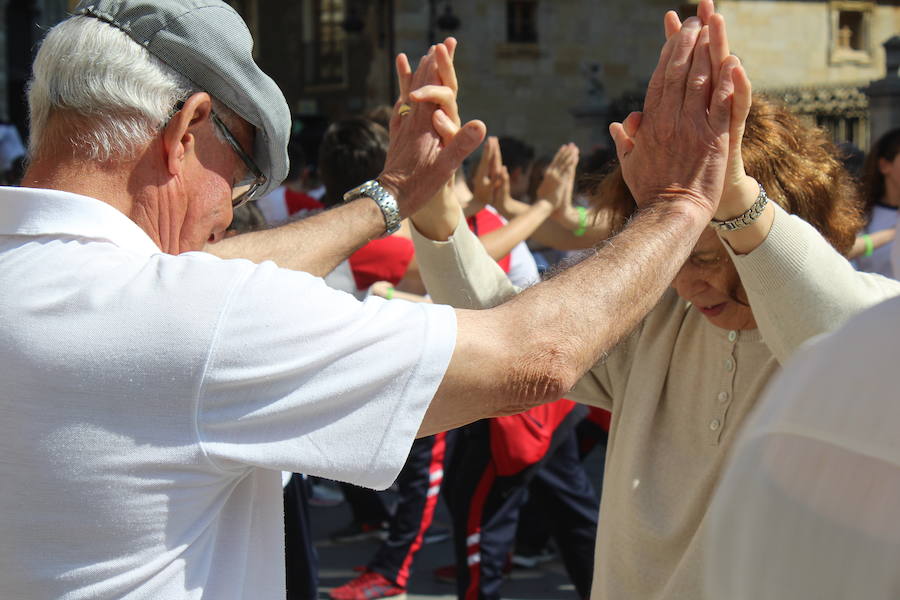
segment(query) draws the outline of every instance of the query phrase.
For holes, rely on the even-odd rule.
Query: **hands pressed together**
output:
[[[666,14],[664,24],[667,39],[649,84],[643,111],[631,114],[621,123],[613,123],[610,128],[625,180],[641,208],[665,203],[705,221],[735,217],[751,205],[758,191],[757,183],[745,174],[741,154],[741,140],[751,101],[751,84],[738,58],[730,54],[724,17],[716,13],[712,0],[701,0],[697,15],[681,23],[674,11]],[[465,158],[481,144],[486,132],[485,124],[476,120],[462,125],[457,104],[458,84],[453,62],[457,41],[451,38],[430,48],[413,73],[405,54],[397,58],[400,93],[391,123],[391,142],[384,171],[378,180],[394,192],[404,216],[413,214],[439,193]],[[502,214],[510,213],[509,174],[502,162],[498,140],[492,136],[487,142],[473,180],[474,201],[495,206]],[[579,151],[573,143],[562,146],[547,169],[536,199],[550,201],[557,216],[572,212],[572,194]]]
[[[453,61],[457,42],[454,38],[447,38],[446,42],[434,45],[420,61],[414,74],[405,54],[399,55],[396,62],[400,92],[390,124],[390,141],[385,167],[378,180],[393,193],[403,216],[412,215],[432,198],[453,175],[464,159],[481,144],[487,131],[483,122],[475,120],[461,125],[456,99],[458,87]]]

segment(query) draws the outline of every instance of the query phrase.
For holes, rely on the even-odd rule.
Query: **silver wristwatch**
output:
[[[374,180],[370,180],[344,194],[344,201],[348,202],[364,196],[370,198],[375,201],[382,213],[385,223],[385,231],[384,236],[390,235],[399,229],[401,218],[398,206],[396,201],[392,194],[382,187],[378,181]]]
[[[753,205],[742,214],[734,218],[723,221],[712,219],[709,225],[717,230],[723,232],[727,232],[742,229],[750,225],[757,220],[762,213],[769,201],[769,199],[762,185],[758,183],[759,187],[759,194]]]

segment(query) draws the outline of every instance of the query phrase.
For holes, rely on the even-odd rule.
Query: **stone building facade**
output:
[[[353,11],[365,26],[360,33],[344,33],[346,47],[364,46],[363,58],[369,65],[364,92],[356,79],[345,81],[345,95],[324,95],[312,90],[303,95],[303,106],[332,116],[391,98],[392,79],[387,75],[391,60],[390,45],[382,42],[385,5],[393,5],[393,49],[418,57],[430,42],[445,35],[438,25],[449,7],[458,25],[452,33],[461,41],[456,61],[462,88],[460,101],[466,117],[484,118],[492,132],[519,136],[546,152],[571,139],[584,149],[607,142],[606,124],[640,103],[640,96],[656,62],[662,39],[661,15],[673,7],[684,16],[694,13],[696,1],[681,3],[662,0],[435,0],[355,1],[331,2],[319,0],[318,4],[342,4],[345,11]],[[885,76],[883,42],[900,31],[900,4],[895,0],[720,0],[716,3],[729,22],[732,48],[744,61],[756,89],[780,96],[817,123],[831,130],[836,141],[851,141],[864,148],[869,144],[866,97],[858,88]],[[354,55],[351,49],[346,58],[350,66]],[[356,74],[367,73],[357,66]]]
[[[321,128],[330,120],[393,101],[394,95],[393,55],[402,51],[415,58],[450,30],[461,41],[456,61],[462,88],[460,100],[465,117],[485,119],[491,132],[524,138],[544,153],[573,139],[585,150],[607,142],[606,125],[641,104],[641,95],[654,66],[662,40],[662,14],[672,8],[687,16],[695,10],[695,0],[492,0],[228,0],[244,15],[255,37],[257,60],[281,85],[297,118],[308,126]],[[900,31],[900,0],[718,0],[717,5],[729,22],[732,49],[743,59],[756,89],[779,95],[813,120],[832,130],[836,141],[849,140],[864,148],[869,142],[867,98],[859,88],[886,76],[883,42]],[[21,89],[24,69],[41,29],[61,19],[74,0],[0,0],[0,13],[5,17],[0,31],[0,107],[0,116],[16,112],[14,98]],[[31,28],[20,25],[30,18]]]

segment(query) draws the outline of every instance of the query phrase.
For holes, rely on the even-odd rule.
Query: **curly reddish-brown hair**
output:
[[[841,163],[837,149],[821,130],[805,123],[783,105],[761,95],[754,95],[742,144],[742,151],[746,172],[762,184],[770,197],[789,213],[797,215],[811,224],[843,255],[852,248],[857,234],[865,223],[858,187]],[[636,209],[636,204],[623,179],[621,169],[619,165],[594,187],[593,201],[599,212],[611,213],[616,230],[620,229]]]

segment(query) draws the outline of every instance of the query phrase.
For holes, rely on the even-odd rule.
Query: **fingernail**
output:
[[[684,22],[683,27],[688,29],[695,30],[699,30],[701,26],[701,21],[696,17],[690,17]]]

